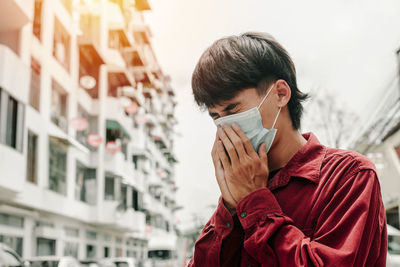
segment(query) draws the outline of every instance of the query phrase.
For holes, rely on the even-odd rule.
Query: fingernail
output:
[[[239,126],[236,122],[232,124],[232,127],[237,130],[239,129]]]

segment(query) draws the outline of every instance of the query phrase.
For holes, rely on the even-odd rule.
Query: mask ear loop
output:
[[[274,127],[276,123],[281,110],[281,107],[280,107],[274,121],[272,127],[270,128],[274,128]]]
[[[275,84],[275,82],[271,87],[266,95],[265,95],[260,103],[257,108],[260,109],[261,106],[269,94],[272,90]]]

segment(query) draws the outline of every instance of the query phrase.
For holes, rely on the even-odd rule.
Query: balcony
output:
[[[149,194],[144,194],[143,197],[143,208],[150,212],[148,213],[155,214],[162,214],[162,212],[165,208],[160,201],[157,200]]]
[[[1,171],[0,180],[0,199],[8,199],[16,197],[22,190],[25,180],[25,168],[21,168],[21,166],[25,166],[26,162],[25,158],[23,154],[12,148],[4,144],[0,144],[0,155],[6,155],[0,161],[0,167]]]
[[[128,210],[122,212],[118,212],[116,215],[116,225],[120,227],[121,228],[127,229],[131,231],[138,232],[143,232],[145,229],[145,214],[142,212],[136,211],[131,208],[126,209]]]
[[[122,87],[122,93],[121,91],[122,96],[125,96],[133,99],[137,102],[139,106],[143,106],[145,104],[145,100],[143,95],[140,91],[136,89],[131,86],[126,86]]]
[[[122,96],[122,92],[124,87],[134,86],[135,85],[135,81],[133,77],[132,77],[130,73],[123,69],[114,68],[110,66],[108,66],[108,91],[107,95],[111,97],[115,97],[116,98]]]
[[[159,176],[155,173],[157,172],[151,171],[149,175],[147,176],[148,178],[147,182],[149,186],[157,188],[162,187],[162,182],[160,176]]]
[[[114,174],[121,177],[128,177],[132,175],[131,171],[133,171],[133,166],[125,160],[125,156],[122,152],[118,152],[115,154],[104,153],[104,168],[105,170]]]
[[[0,32],[8,32],[20,29],[20,28],[29,23],[32,17],[33,13],[33,1],[29,0],[0,0]]]
[[[98,210],[96,224],[97,224],[113,228],[126,230],[131,231],[144,231],[145,225],[145,214],[142,212],[136,211],[131,208],[123,209],[119,209],[119,202],[115,200],[105,200],[102,205]]]
[[[104,225],[111,226],[115,225],[116,215],[117,208],[119,204],[119,202],[115,200],[104,200],[102,204],[103,205],[99,205],[97,214],[97,218],[96,223],[99,224]]]
[[[142,47],[134,45],[134,46],[127,47],[122,50],[123,55],[128,67],[131,71],[145,71],[146,69],[146,64]]]
[[[115,121],[119,124],[120,124],[122,128],[120,129],[128,136],[129,136],[128,132],[129,133],[133,127],[133,122],[131,118],[125,114],[125,109],[123,101],[123,99],[114,97],[107,97],[105,106],[107,107],[106,112],[106,118],[109,120]]]
[[[124,60],[119,50],[115,49],[107,49],[104,54],[104,56],[106,64],[112,67],[117,68],[123,69],[126,68],[126,65]]]
[[[163,130],[160,126],[154,128],[151,134],[154,142],[159,144],[159,146],[161,149],[165,149],[169,147],[170,140],[169,142],[169,140],[165,134]]]
[[[22,102],[27,103],[29,102],[30,75],[30,71],[29,67],[25,65],[22,61],[9,47],[0,44],[0,87],[1,87],[10,92],[12,92],[13,96]],[[18,72],[18,77],[16,80],[15,75]]]
[[[80,62],[79,67],[79,74],[82,88],[85,85],[81,83],[85,78],[82,77],[88,76],[94,79],[96,82],[93,87],[89,87],[85,88],[88,94],[93,98],[98,98],[98,94],[99,74],[100,66],[105,63],[104,59],[99,50],[98,41],[93,37],[84,33],[79,39],[79,58]]]

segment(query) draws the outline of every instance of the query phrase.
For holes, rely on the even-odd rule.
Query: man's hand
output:
[[[215,169],[215,173],[217,181],[221,191],[223,200],[227,207],[230,211],[234,208],[235,208],[237,203],[235,199],[234,200],[232,196],[226,182],[224,172],[221,161],[218,155],[217,148],[217,143],[219,140],[218,134],[217,133],[215,140],[211,153],[211,154]]]
[[[218,126],[216,142],[214,145],[219,160],[214,161],[216,172],[217,180],[220,186],[221,192],[226,203],[234,207],[243,198],[257,189],[266,187],[269,173],[267,156],[265,143],[259,146],[258,155],[252,146],[250,141],[237,124],[234,123],[232,126],[224,125]],[[224,180],[225,184],[221,181]]]

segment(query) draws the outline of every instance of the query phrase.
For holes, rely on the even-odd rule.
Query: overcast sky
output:
[[[177,202],[185,208],[178,212],[182,228],[186,228],[190,223],[193,214],[197,213],[207,221],[214,208],[209,207],[216,204],[220,193],[214,174],[210,153],[215,133],[215,126],[207,114],[200,111],[195,104],[192,95],[190,82],[193,69],[203,51],[214,41],[224,36],[250,31],[263,31],[272,34],[288,51],[296,65],[299,88],[306,92],[316,88],[332,92],[348,107],[361,115],[374,109],[387,84],[392,80],[397,71],[395,52],[400,46],[400,0],[379,1],[365,0],[339,0],[331,1],[309,0],[305,1],[225,0],[151,0],[152,11],[145,16],[152,29],[154,50],[165,73],[170,74],[176,92],[178,103],[176,114],[179,124],[176,130],[183,135],[176,138],[175,152],[179,162],[176,167],[176,178],[178,187]]]

